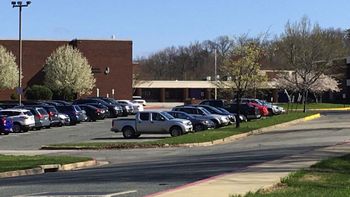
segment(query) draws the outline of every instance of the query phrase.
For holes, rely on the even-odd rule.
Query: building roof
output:
[[[226,88],[230,87],[226,84],[230,83],[229,81],[225,81],[223,82],[219,85],[214,81],[188,81],[168,80],[148,80],[150,81],[143,80],[145,81],[134,82],[133,88],[217,88],[219,87]],[[275,82],[271,81],[266,83],[264,87],[258,87],[263,89],[274,88],[275,86]]]

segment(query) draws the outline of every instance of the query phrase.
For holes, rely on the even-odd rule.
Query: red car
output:
[[[258,108],[261,115],[264,116],[268,116],[269,114],[268,108],[266,106],[260,105],[256,103],[250,102],[249,104],[253,106]]]

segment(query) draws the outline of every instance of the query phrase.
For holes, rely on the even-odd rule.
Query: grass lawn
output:
[[[85,161],[91,160],[91,158],[83,157],[60,156],[44,156],[40,155],[36,156],[16,156],[4,155],[0,155],[0,172],[29,169],[38,167],[39,165],[52,164],[66,164]]]
[[[278,186],[272,189],[272,191],[259,191],[255,193],[250,193],[244,196],[247,197],[337,197],[350,196],[350,154],[342,157],[333,158],[322,161],[312,166],[307,170],[301,170],[297,172],[292,174],[286,178],[284,178]]]
[[[320,109],[335,108],[339,108],[350,107],[350,105],[348,104],[343,105],[345,104],[326,103],[310,103],[306,105],[307,110],[308,109]],[[292,108],[292,110],[299,109],[303,109],[303,105],[302,104],[298,104],[292,103],[294,104],[290,104],[289,107],[290,111]],[[288,104],[286,103],[282,103],[277,105],[280,106],[287,110]]]
[[[194,143],[209,142],[215,140],[222,139],[233,135],[247,132],[261,128],[270,126],[286,122],[305,117],[316,113],[310,112],[305,113],[299,112],[294,112],[292,113],[286,114],[270,117],[260,120],[255,120],[248,122],[242,123],[240,128],[237,128],[233,125],[213,130],[209,130],[201,132],[193,133],[188,134],[177,137],[167,138],[155,141],[141,142],[130,142],[126,143],[114,142],[116,143],[110,142],[86,143],[58,144],[49,145],[42,148],[44,149],[69,149],[73,148],[90,149],[105,149],[120,148],[155,147],[162,147],[168,145],[174,145],[190,143]]]

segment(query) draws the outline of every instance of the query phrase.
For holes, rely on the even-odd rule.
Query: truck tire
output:
[[[136,135],[136,132],[133,138],[135,139],[141,136],[141,133],[137,133]]]
[[[123,137],[126,139],[130,139],[135,137],[135,132],[133,128],[129,126],[125,127],[122,129]]]
[[[181,127],[177,126],[174,126],[170,128],[170,134],[172,137],[176,137],[182,135],[183,132],[182,131]]]

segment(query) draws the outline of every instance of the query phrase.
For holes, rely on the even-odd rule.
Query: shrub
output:
[[[48,87],[40,85],[33,85],[33,86],[28,88],[25,95],[27,99],[32,100],[51,100],[52,98],[53,93],[52,92]]]

